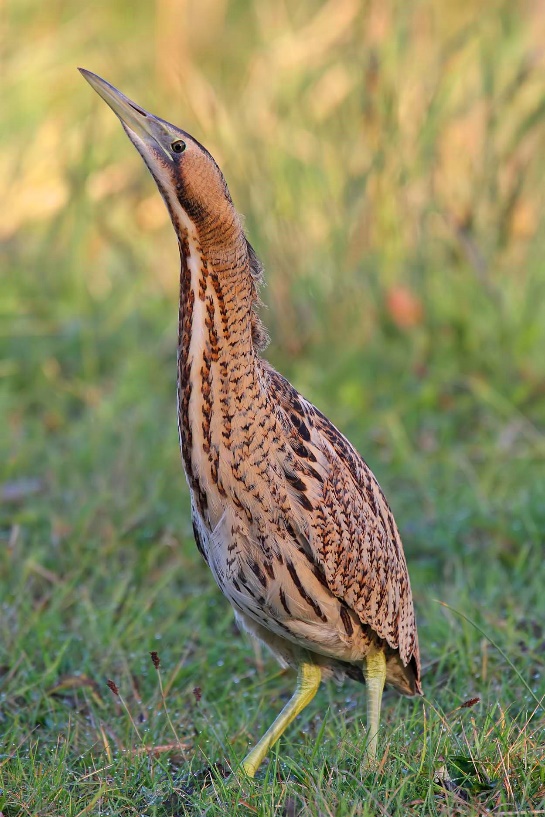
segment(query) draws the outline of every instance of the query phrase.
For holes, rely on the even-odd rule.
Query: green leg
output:
[[[262,738],[248,754],[241,765],[242,770],[250,777],[254,777],[257,770],[268,751],[284,732],[287,727],[295,718],[310,702],[317,692],[321,679],[321,671],[319,667],[310,663],[302,663],[299,668],[295,693]]]
[[[367,689],[367,724],[368,732],[365,759],[367,765],[372,765],[376,759],[382,695],[386,677],[386,663],[385,654],[381,649],[366,655],[364,666],[364,673]]]

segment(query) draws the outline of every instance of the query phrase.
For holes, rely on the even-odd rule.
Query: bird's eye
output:
[[[174,153],[182,153],[186,148],[186,143],[182,140],[176,140],[171,143],[171,148]]]

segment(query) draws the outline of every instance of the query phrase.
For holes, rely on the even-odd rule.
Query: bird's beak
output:
[[[135,136],[145,144],[160,150],[170,159],[170,155],[165,148],[163,143],[168,136],[168,132],[160,119],[154,116],[137,105],[112,85],[97,75],[83,68],[77,69],[104,101],[105,101],[118,117],[131,139]]]

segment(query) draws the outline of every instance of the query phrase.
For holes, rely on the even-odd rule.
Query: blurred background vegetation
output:
[[[1,138],[0,425],[2,572],[4,579],[4,670],[18,690],[45,689],[65,672],[133,672],[147,637],[160,630],[168,651],[179,650],[180,619],[199,631],[199,594],[212,583],[191,543],[188,499],[177,448],[174,390],[178,261],[176,242],[162,200],[115,118],[75,71],[79,64],[106,78],[140,104],[194,134],[217,158],[266,272],[263,316],[273,338],[266,356],[353,439],[386,489],[403,532],[420,614],[425,661],[432,664],[438,642],[456,652],[457,628],[430,601],[434,595],[461,607],[494,632],[534,632],[529,620],[543,610],[545,491],[545,5],[539,0],[474,2],[437,0],[298,0],[157,0],[153,3],[7,0],[3,5]],[[139,625],[113,630],[119,604]],[[61,634],[74,642],[60,658]],[[469,648],[468,666],[485,660]],[[466,680],[457,700],[478,682]],[[13,650],[23,657],[12,675]]]
[[[116,120],[82,82],[75,68],[80,63],[106,77],[147,108],[184,127],[206,143],[223,168],[248,233],[266,265],[265,318],[273,338],[267,355],[358,442],[371,459],[395,460],[419,495],[409,503],[421,520],[428,495],[446,473],[450,481],[441,513],[464,515],[458,492],[466,488],[498,519],[494,548],[509,548],[509,528],[530,523],[506,518],[522,492],[543,495],[543,481],[530,476],[533,466],[543,464],[545,375],[545,190],[542,179],[545,166],[545,10],[540,2],[443,3],[424,0],[411,4],[338,0],[322,3],[158,0],[152,4],[55,2],[45,6],[23,1],[6,3],[4,18],[1,181],[4,206],[0,229],[3,242],[1,398],[7,477],[46,475],[49,455],[91,424],[94,445],[72,447],[64,476],[87,481],[91,462],[103,473],[104,451],[132,418],[153,435],[154,411],[162,412],[170,445],[165,452],[175,468],[173,390],[178,249],[163,205],[134,151],[129,150]],[[145,437],[135,436],[125,456],[146,460]],[[418,544],[436,551],[446,543],[420,535]]]

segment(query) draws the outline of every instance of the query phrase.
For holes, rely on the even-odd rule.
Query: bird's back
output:
[[[420,693],[420,663],[412,597],[403,548],[392,513],[372,472],[350,443],[322,413],[300,395],[288,381],[260,359],[254,394],[249,393],[240,425],[231,430],[232,445],[220,453],[221,483],[226,496],[216,498],[221,511],[213,528],[194,507],[196,537],[222,591],[226,594],[243,624],[270,646],[284,664],[299,665],[303,649],[335,676],[347,675],[360,679],[362,659],[373,645],[385,647],[389,681],[406,694]]]

